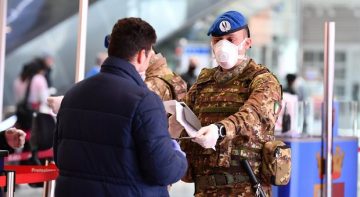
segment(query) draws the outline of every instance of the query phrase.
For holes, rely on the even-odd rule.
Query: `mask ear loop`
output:
[[[216,59],[214,49],[214,45],[212,41],[210,42],[211,48],[211,57],[212,59]]]
[[[246,56],[246,51],[244,47],[244,45],[246,42],[248,38],[245,38],[240,44],[239,46],[238,44],[238,48],[239,52],[241,48],[241,50],[244,50],[244,54],[242,55],[238,55],[238,59],[243,60],[247,60],[248,58],[247,54]]]
[[[210,42],[211,48],[211,54],[212,66],[215,67],[219,65],[216,60],[216,58],[214,50],[214,45],[212,41]]]

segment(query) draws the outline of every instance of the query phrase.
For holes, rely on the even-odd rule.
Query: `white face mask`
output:
[[[244,49],[244,44],[246,39],[245,39],[239,44],[241,45],[236,45],[232,43],[227,40],[221,40],[214,45],[213,49],[217,63],[223,68],[226,69],[230,69],[235,66],[236,62],[237,64],[238,59],[246,59],[246,58],[245,54],[239,55],[239,51],[243,51]]]

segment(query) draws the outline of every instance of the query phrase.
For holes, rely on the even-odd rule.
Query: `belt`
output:
[[[206,188],[207,187],[214,187],[219,186],[232,185],[232,184],[244,182],[249,181],[249,178],[250,177],[239,174],[234,175],[226,173],[222,174],[215,174],[211,175],[197,176],[195,180],[195,187],[196,191],[202,190]]]

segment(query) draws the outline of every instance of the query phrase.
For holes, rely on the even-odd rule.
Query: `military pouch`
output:
[[[280,141],[270,141],[264,144],[263,151],[262,174],[266,181],[274,185],[287,185],[290,179],[291,171],[291,151],[290,147],[285,144],[284,142]]]

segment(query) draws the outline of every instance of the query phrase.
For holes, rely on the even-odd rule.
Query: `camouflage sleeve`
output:
[[[171,91],[170,87],[162,80],[158,78],[153,77],[153,78],[145,80],[145,83],[149,89],[157,94],[163,101],[168,100],[172,100]]]
[[[220,122],[225,126],[226,132],[226,138],[230,140],[237,136],[242,137],[246,141],[250,139],[250,137],[255,135],[260,141],[267,141],[266,138],[269,131],[273,131],[279,113],[281,108],[281,87],[278,81],[273,74],[269,73],[265,73],[257,76],[253,80],[250,85],[250,90],[251,92],[249,98],[239,110],[238,112],[228,117]]]

